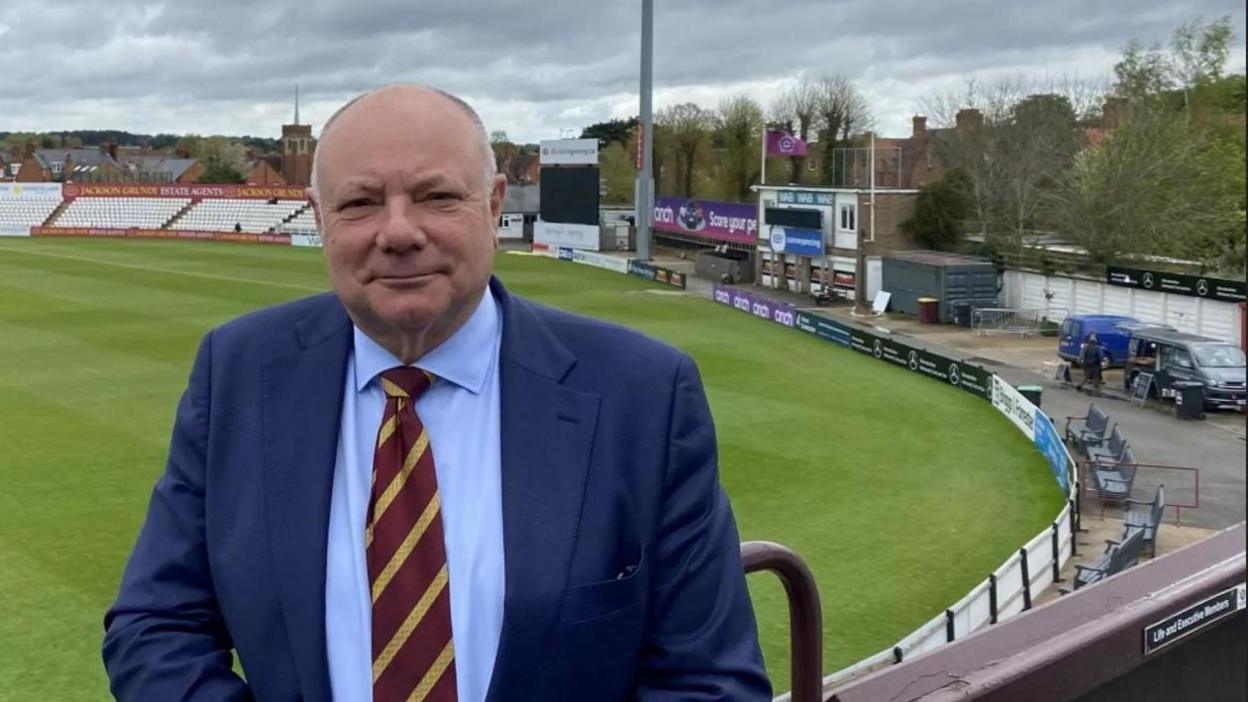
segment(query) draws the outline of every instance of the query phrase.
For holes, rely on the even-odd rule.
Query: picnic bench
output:
[[[1124,525],[1123,539],[1127,538],[1133,529],[1141,531],[1144,543],[1149,547],[1149,558],[1156,558],[1156,542],[1157,532],[1162,519],[1165,507],[1164,485],[1159,485],[1152,501],[1145,501],[1126,499],[1123,519]]]
[[[1108,416],[1094,404],[1090,404],[1086,415],[1081,417],[1067,417],[1064,431],[1066,442],[1076,448],[1079,453],[1086,453],[1086,447],[1103,443],[1109,422]]]

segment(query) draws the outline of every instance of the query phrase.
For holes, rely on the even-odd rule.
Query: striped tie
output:
[[[431,374],[417,368],[401,367],[382,372],[381,381],[387,399],[375,454],[365,544],[372,603],[372,673],[374,702],[455,702],[456,686],[447,564],[433,454],[423,424],[414,411],[414,403],[435,379]]]

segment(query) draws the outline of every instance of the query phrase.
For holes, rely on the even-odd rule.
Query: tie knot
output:
[[[387,397],[398,398],[410,398],[413,402],[417,399],[433,384],[434,376],[423,369],[407,366],[388,369],[381,374],[383,390]]]

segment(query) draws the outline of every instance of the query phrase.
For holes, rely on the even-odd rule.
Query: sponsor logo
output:
[[[880,359],[883,354],[882,342],[878,339],[876,339],[873,344],[872,354],[876,359]]]
[[[1154,284],[1153,274],[1150,272],[1146,272],[1142,278],[1142,282],[1144,287],[1149,289],[1153,288]]]
[[[908,355],[908,366],[910,370],[915,371],[919,370],[919,359],[917,351],[911,350]]]
[[[732,305],[732,297],[729,291],[721,289],[715,289],[714,294],[714,298],[717,303]]]
[[[1203,297],[1208,295],[1209,289],[1207,281],[1204,279],[1200,279],[1197,284],[1196,289],[1197,293]]]
[[[948,382],[952,385],[956,386],[960,384],[960,375],[957,362],[954,362],[949,365],[947,373]]]
[[[770,244],[773,251],[782,252],[786,246],[786,233],[783,227],[772,227],[769,239]]]

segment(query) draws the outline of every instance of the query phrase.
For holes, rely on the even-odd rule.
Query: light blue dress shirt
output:
[[[434,374],[439,379],[415,404],[428,435],[435,460],[447,557],[458,698],[461,702],[483,701],[490,682],[501,631],[505,588],[501,488],[499,358],[502,322],[497,302],[488,289],[471,317],[453,336],[413,364]],[[374,448],[386,401],[377,375],[402,363],[357,328],[346,373],[329,523],[326,571],[326,632],[331,691],[336,702],[367,702],[372,699],[371,602],[366,565],[364,539]]]

